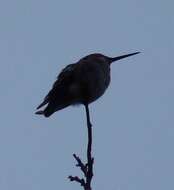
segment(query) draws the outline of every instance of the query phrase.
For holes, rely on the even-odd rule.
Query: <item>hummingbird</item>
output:
[[[46,117],[50,117],[53,113],[72,105],[83,104],[85,106],[93,102],[103,95],[105,91],[108,87],[110,83],[110,68],[112,63],[121,59],[141,53],[139,52],[132,53],[123,55],[115,57],[109,57],[99,53],[90,54],[82,58],[77,62],[72,64],[67,65],[60,73],[57,77],[57,79],[54,83],[51,90],[48,93],[41,104],[37,108],[36,114],[40,114]],[[39,110],[44,106],[47,106],[43,110]]]

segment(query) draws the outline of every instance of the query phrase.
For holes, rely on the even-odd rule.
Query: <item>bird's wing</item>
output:
[[[54,83],[52,87],[52,88],[44,99],[44,101],[36,108],[39,109],[40,109],[40,108],[48,103],[49,103],[49,101],[55,98],[58,92],[59,93],[61,91],[73,82],[74,78],[74,71],[76,67],[76,64],[70,64],[66,66],[60,73],[57,77],[57,79]]]
[[[75,68],[76,68],[76,64],[70,64],[66,66],[60,73],[57,77],[57,79],[54,83],[53,85],[53,89],[58,86],[60,85],[63,86],[61,85],[66,85],[72,82],[73,77]]]

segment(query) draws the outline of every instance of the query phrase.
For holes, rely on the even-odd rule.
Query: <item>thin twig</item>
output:
[[[81,179],[77,176],[74,177],[72,176],[67,177],[71,180],[69,181],[75,181],[81,184],[81,186],[85,187],[85,180],[83,178]]]
[[[87,167],[88,165],[87,169],[88,167],[87,173],[86,184],[88,189],[91,189],[91,182],[93,175],[93,162],[94,160],[91,155],[92,147],[92,125],[90,121],[90,117],[88,104],[85,105],[86,115],[87,120],[88,136],[88,140],[87,155]]]
[[[80,168],[84,175],[85,179],[83,178],[80,179],[78,176],[72,177],[74,176],[69,176],[70,181],[74,181],[80,183],[84,190],[92,190],[91,185],[91,183],[93,175],[93,168],[94,158],[92,156],[92,125],[90,121],[90,116],[88,104],[85,104],[85,108],[87,121],[88,137],[87,154],[87,162],[88,163],[84,164],[79,157],[75,154],[73,154],[73,156],[77,162],[76,166]]]
[[[86,177],[87,173],[87,166],[84,164],[83,163],[79,157],[77,156],[75,155],[77,154],[73,154],[73,157],[76,159],[77,163],[76,165],[78,168],[79,166],[82,171],[85,177]]]

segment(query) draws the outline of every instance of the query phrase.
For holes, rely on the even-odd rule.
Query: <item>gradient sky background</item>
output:
[[[57,189],[76,190],[81,188],[78,184],[69,182],[66,176],[79,174],[79,170],[75,166],[72,154],[76,153],[84,159],[86,154],[86,127],[85,114],[83,106],[71,107],[56,113],[48,119],[34,114],[36,106],[40,103],[50,88],[57,75],[63,67],[90,53],[99,52],[111,56],[115,56],[142,50],[141,54],[113,63],[112,68],[112,79],[110,87],[102,98],[90,106],[94,137],[93,149],[95,161],[93,184],[93,189],[114,190],[155,190],[174,189],[174,86],[174,64],[173,60],[174,46],[174,2],[170,0],[163,1],[159,0],[87,0],[57,0],[0,0],[0,62],[1,66],[0,73],[0,81],[1,85],[0,98],[1,107],[0,114],[0,190],[49,190]]]

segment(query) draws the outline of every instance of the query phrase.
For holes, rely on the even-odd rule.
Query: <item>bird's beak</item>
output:
[[[137,52],[129,54],[118,56],[119,57],[109,58],[110,62],[111,63],[119,60],[127,57],[135,55],[140,53],[141,52]]]

